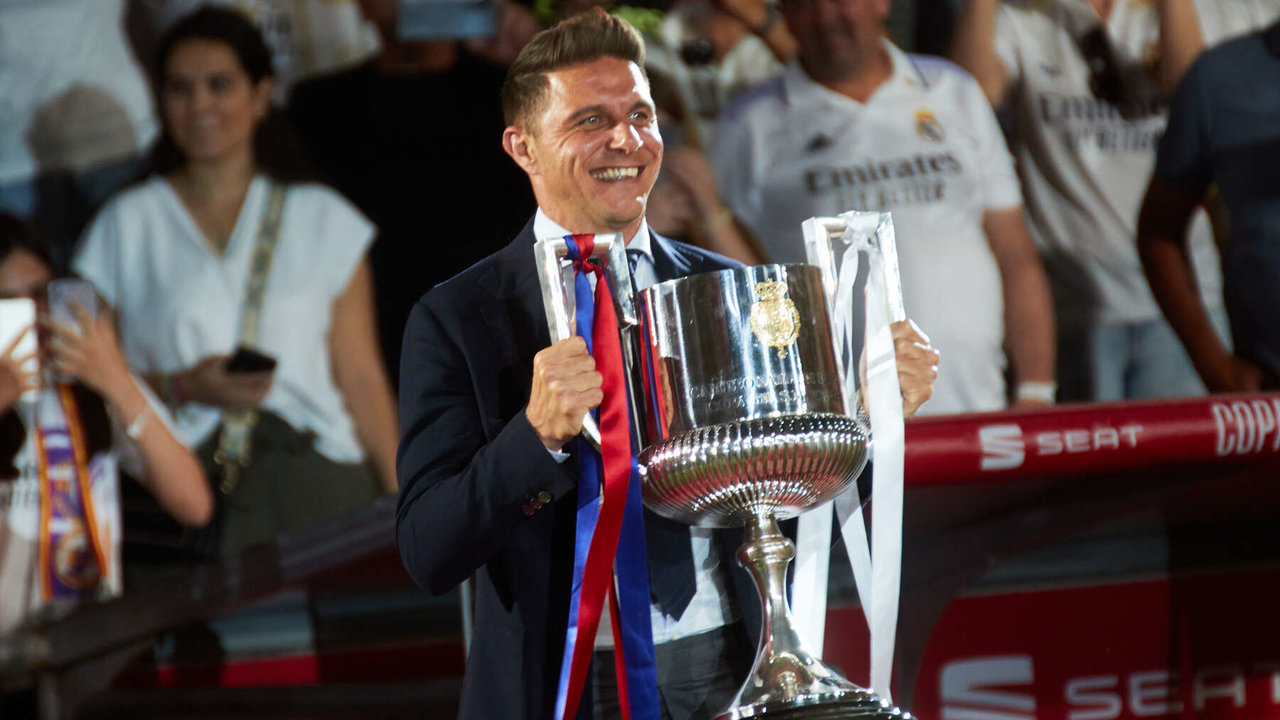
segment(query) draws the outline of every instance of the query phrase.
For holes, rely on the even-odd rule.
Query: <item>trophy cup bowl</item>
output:
[[[639,456],[645,505],[662,516],[701,527],[746,527],[747,541],[738,551],[739,562],[752,574],[762,599],[764,623],[754,668],[733,703],[716,720],[756,717],[814,720],[838,718],[910,718],[908,714],[838,675],[805,649],[792,624],[786,590],[786,567],[794,555],[794,544],[780,533],[777,522],[834,499],[854,482],[866,463],[870,439],[866,429],[847,412],[820,271],[809,265],[759,265],[691,276],[655,285],[643,291],[639,305],[639,367],[645,448]]]

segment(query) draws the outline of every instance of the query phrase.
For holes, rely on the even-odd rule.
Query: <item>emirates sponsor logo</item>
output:
[[[920,181],[958,176],[964,172],[964,166],[956,156],[949,152],[919,153],[911,156],[840,166],[821,166],[808,169],[805,174],[806,188],[812,196],[841,189],[875,185],[903,181]]]

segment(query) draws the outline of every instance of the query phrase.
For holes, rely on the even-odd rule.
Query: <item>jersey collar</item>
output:
[[[813,80],[804,70],[798,60],[793,60],[787,67],[782,78],[789,104],[800,106],[826,107],[830,109],[862,109],[865,105],[832,90]],[[882,42],[890,58],[892,71],[890,76],[872,95],[867,104],[893,96],[905,90],[916,91],[926,86],[926,81],[910,57],[885,37]]]

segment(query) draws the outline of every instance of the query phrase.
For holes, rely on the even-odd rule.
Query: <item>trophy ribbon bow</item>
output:
[[[630,427],[626,379],[613,297],[600,264],[592,261],[594,235],[566,236],[567,257],[573,261],[576,333],[583,337],[603,378],[603,400],[597,412],[600,429],[600,452],[582,437],[578,439],[579,482],[573,575],[569,619],[556,702],[556,719],[575,719],[590,668],[596,635],[606,598],[610,603],[619,704],[624,720],[655,720],[660,717],[651,623],[647,562],[638,464]],[[588,275],[596,278],[593,298]]]

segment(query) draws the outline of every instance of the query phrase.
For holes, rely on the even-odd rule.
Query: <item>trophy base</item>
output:
[[[912,715],[881,700],[868,691],[857,690],[848,694],[817,698],[803,702],[777,702],[731,708],[716,716],[716,720],[745,720],[749,718],[759,718],[769,720],[911,720]]]
[[[738,551],[739,562],[752,574],[761,597],[764,616],[761,641],[752,670],[731,706],[716,716],[716,720],[743,720],[749,718],[764,718],[768,720],[822,720],[844,718],[871,720],[911,720],[912,716],[869,691],[853,684],[828,667],[807,650],[794,628],[786,595],[786,567],[794,555],[794,544],[780,533],[775,517],[769,512],[755,515],[747,527],[747,541]]]

